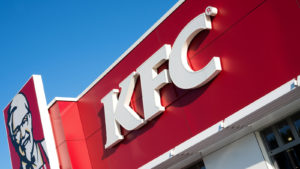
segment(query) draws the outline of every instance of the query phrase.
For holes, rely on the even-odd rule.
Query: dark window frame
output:
[[[295,125],[294,120],[296,120],[295,117],[300,117],[300,112],[295,113],[295,114],[288,117],[266,128],[259,132],[259,134],[261,137],[264,145],[266,149],[267,153],[270,158],[276,169],[280,169],[276,162],[275,157],[283,153],[285,154],[292,150],[293,152],[296,147],[296,146],[300,146],[300,132],[297,131],[297,127]],[[281,135],[280,136],[278,125],[284,123],[285,122],[289,127],[289,129],[293,138],[291,139],[294,139],[288,142],[284,141]],[[271,130],[275,137],[276,143],[277,141],[278,147],[276,148],[270,149],[266,136],[263,134],[265,134],[267,130]],[[288,159],[291,160],[290,163],[294,163],[292,159]],[[294,169],[296,165],[293,164],[293,165]]]

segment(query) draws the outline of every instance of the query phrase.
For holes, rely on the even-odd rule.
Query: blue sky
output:
[[[105,70],[163,15],[178,1],[176,0],[167,0],[163,1],[159,0],[144,1],[138,0],[118,0],[106,1],[102,0],[94,1],[63,1],[53,0],[49,1],[31,0],[0,0],[0,77],[1,81],[0,94],[0,107],[2,111],[33,73],[42,75],[47,100],[48,104],[55,97],[76,97]],[[0,116],[0,132],[1,136],[0,149],[0,157],[1,168],[10,169],[11,165],[3,116]]]

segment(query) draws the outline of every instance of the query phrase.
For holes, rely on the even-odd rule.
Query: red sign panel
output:
[[[12,165],[14,169],[24,168],[45,168],[50,169],[49,159],[49,155],[47,152],[46,143],[41,120],[41,110],[46,109],[45,105],[41,106],[40,95],[41,93],[36,92],[42,92],[37,90],[37,86],[41,84],[41,80],[40,76],[34,75],[29,80],[23,87],[14,97],[12,100],[4,110],[5,123],[7,131],[9,147],[11,156]],[[48,131],[47,134],[51,133],[51,131]]]
[[[300,72],[300,60],[298,46],[300,25],[297,21],[300,15],[298,3],[291,1],[285,1],[275,0],[271,1],[255,0],[240,1],[236,0],[214,0],[210,1],[186,0],[163,21],[124,57],[100,78],[95,81],[92,86],[88,89],[74,101],[58,101],[49,108],[52,117],[52,123],[57,130],[56,139],[62,162],[66,153],[69,158],[73,168],[107,168],[111,169],[128,168],[137,168],[156,158],[162,154],[226,118],[290,80],[298,76]],[[162,113],[146,123],[143,127],[130,131],[121,128],[121,133],[124,139],[109,148],[105,148],[107,138],[105,118],[105,107],[100,101],[113,89],[123,90],[118,85],[143,64],[157,51],[164,45],[168,44],[173,48],[176,39],[185,26],[194,18],[205,11],[207,6],[213,6],[218,9],[218,13],[212,20],[212,29],[203,31],[194,37],[187,48],[187,62],[194,71],[202,69],[215,55],[221,58],[222,72],[210,82],[200,88],[184,90],[179,88],[171,82],[160,89],[161,103],[165,109]],[[130,107],[144,120],[144,106],[141,79],[137,78],[135,83],[135,87],[130,102]],[[169,63],[167,62],[157,68],[159,72],[169,68]],[[64,135],[60,134],[59,128],[63,130]]]

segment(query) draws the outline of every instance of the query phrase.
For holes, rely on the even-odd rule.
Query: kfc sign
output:
[[[213,57],[205,67],[197,71],[193,71],[189,65],[187,59],[187,52],[189,44],[196,35],[203,30],[212,29],[210,16],[215,16],[217,12],[217,9],[213,7],[207,7],[206,12],[199,15],[189,22],[182,30],[177,37],[172,47],[168,44],[164,45],[158,50],[147,60],[119,84],[121,92],[117,89],[112,90],[100,101],[104,104],[106,131],[106,141],[105,148],[109,148],[121,141],[123,137],[120,131],[120,126],[129,131],[137,129],[141,127],[164,111],[165,109],[161,104],[160,89],[169,83],[174,83],[178,88],[185,89],[192,89],[200,87],[212,80],[222,69],[220,59],[219,57]],[[135,86],[138,77],[140,76],[142,96],[144,111],[144,119],[141,118],[129,105]],[[166,69],[158,73],[157,69],[165,62],[168,62],[169,66],[169,70]]]
[[[4,110],[4,115],[5,119],[12,164],[12,169],[42,169],[59,168],[58,160],[52,130],[45,97],[43,87],[41,76],[33,75],[20,91],[16,94],[12,100]]]

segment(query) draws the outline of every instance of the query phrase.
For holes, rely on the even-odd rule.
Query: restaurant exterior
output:
[[[48,107],[60,168],[67,169],[147,169],[151,168],[164,169],[168,168],[179,169],[291,169],[300,168],[300,24],[300,1],[294,0],[179,0],[176,4],[89,86],[76,98],[56,98],[49,103]]]

